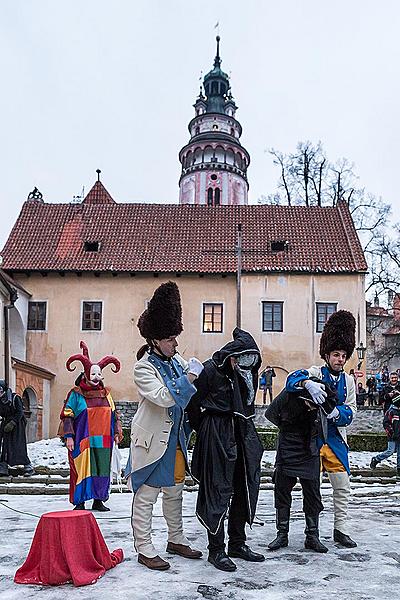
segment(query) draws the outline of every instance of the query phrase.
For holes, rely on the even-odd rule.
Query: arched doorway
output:
[[[28,387],[23,391],[22,398],[24,409],[24,414],[27,421],[26,432],[27,443],[37,441],[38,437],[38,425],[37,420],[38,414],[38,408],[37,397],[36,393],[32,388]]]

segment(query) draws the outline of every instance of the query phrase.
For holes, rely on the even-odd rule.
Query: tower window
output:
[[[217,124],[213,124],[213,130],[218,130],[218,125]]]
[[[195,134],[198,135],[200,132],[200,127],[197,126],[195,130]]]
[[[214,204],[215,206],[219,206],[220,204],[220,189],[218,188],[216,188],[214,194]]]
[[[213,189],[210,187],[207,192],[207,204],[208,206],[212,206],[213,204]]]
[[[217,176],[216,174],[212,174],[210,178],[214,181],[217,180]]]

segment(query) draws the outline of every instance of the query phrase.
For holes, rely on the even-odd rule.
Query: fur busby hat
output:
[[[148,307],[142,314],[137,323],[141,336],[147,340],[151,340],[155,339],[159,340],[179,335],[183,331],[182,318],[182,309],[179,289],[176,283],[170,281],[163,284],[156,289],[153,296],[149,302]]]
[[[323,330],[320,341],[320,354],[321,358],[325,359],[326,355],[335,350],[345,350],[348,360],[351,356],[355,347],[355,334],[356,324],[355,319],[351,312],[343,310],[340,310],[331,315],[331,316],[326,323]]]

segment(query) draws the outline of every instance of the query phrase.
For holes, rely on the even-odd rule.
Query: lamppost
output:
[[[362,340],[359,345],[356,349],[358,357],[359,362],[358,365],[357,370],[360,370],[361,367],[364,359],[365,357],[366,347],[364,347]]]

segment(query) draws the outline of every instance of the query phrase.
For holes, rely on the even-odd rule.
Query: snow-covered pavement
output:
[[[28,454],[34,466],[45,466],[51,468],[69,468],[68,461],[67,450],[58,437],[28,444]],[[365,452],[354,452],[350,451],[350,468],[364,468],[369,466],[371,458],[377,453]],[[265,451],[263,457],[263,465],[268,466],[273,466],[275,459],[275,451]],[[383,465],[392,467],[396,467],[396,456],[392,455]],[[127,460],[129,449],[121,449],[122,458],[122,464],[125,465]]]
[[[248,542],[256,550],[266,553],[265,563],[252,564],[235,559],[238,567],[236,572],[229,574],[218,571],[205,560],[191,561],[170,555],[171,569],[165,572],[152,572],[137,563],[137,558],[132,546],[129,515],[131,498],[130,494],[112,494],[109,502],[112,512],[104,516],[96,517],[110,550],[122,547],[125,554],[125,562],[110,571],[94,585],[78,588],[68,585],[56,588],[17,585],[13,583],[13,575],[27,555],[38,519],[27,515],[14,512],[10,508],[38,515],[51,511],[69,509],[66,497],[54,496],[0,496],[1,541],[0,548],[0,596],[1,600],[32,599],[41,598],[45,600],[73,598],[79,600],[149,599],[196,600],[215,598],[219,600],[292,600],[303,598],[310,600],[323,600],[337,597],[341,600],[394,600],[400,587],[400,483],[386,485],[354,485],[350,511],[351,531],[359,546],[354,549],[339,548],[332,540],[332,499],[330,485],[324,483],[322,491],[325,507],[321,520],[321,538],[329,548],[328,554],[320,555],[303,549],[304,523],[301,511],[301,492],[295,491],[289,547],[273,553],[267,550],[267,545],[275,534],[272,490],[261,490],[257,516],[265,525],[255,525],[248,535]],[[196,493],[186,492],[184,496],[184,511],[186,532],[193,546],[202,550],[207,556],[205,531],[194,516]],[[165,558],[166,534],[165,524],[159,503],[155,506],[154,535],[157,549]]]

